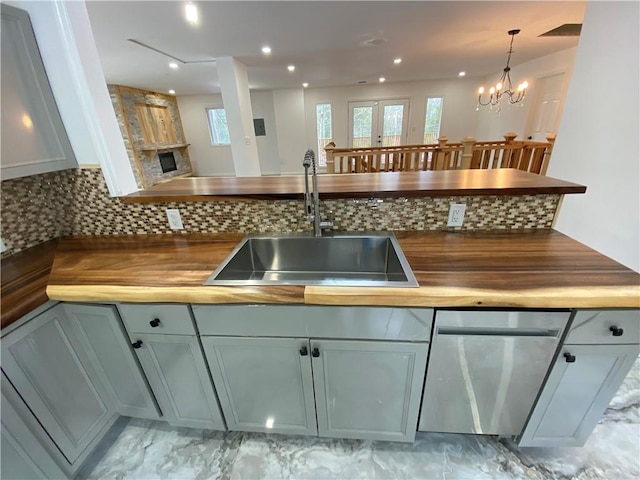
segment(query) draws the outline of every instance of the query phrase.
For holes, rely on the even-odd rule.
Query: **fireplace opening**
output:
[[[178,170],[173,152],[165,152],[161,153],[157,153],[160,161],[162,172],[165,173],[174,171]]]

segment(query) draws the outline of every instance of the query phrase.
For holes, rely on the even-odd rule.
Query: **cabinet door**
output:
[[[427,343],[312,340],[311,349],[319,435],[329,437],[386,440],[412,442],[415,436],[426,363]]]
[[[16,480],[21,479],[27,480],[40,479],[46,480],[68,478],[43,447],[40,441],[28,427],[5,394],[5,387],[11,389],[11,385],[6,385],[3,377],[2,386],[1,435],[2,439],[0,443],[1,451],[0,478]],[[47,436],[43,430],[42,435]]]
[[[279,338],[202,337],[202,343],[220,399],[221,405],[229,430],[270,432],[313,435],[317,433],[309,344],[308,339]]]
[[[545,384],[524,431],[519,440],[519,446],[583,446],[638,356],[640,349],[639,345],[566,345],[562,349]],[[565,354],[571,355],[567,360]]]
[[[209,375],[198,339],[194,336],[142,334],[134,334],[131,338],[137,355],[166,420],[170,425],[199,428],[226,430],[220,411],[211,379]]]
[[[0,95],[2,99],[1,132],[0,151],[2,159],[1,170],[3,180],[59,170],[78,167],[52,92],[27,12],[2,3],[1,7],[1,62],[2,78]]]
[[[153,397],[132,350],[129,340],[118,317],[114,306],[64,304],[69,324],[69,330],[83,346],[88,353],[97,370],[114,401],[116,411],[122,415],[134,417],[153,419],[159,419],[160,415]]]
[[[115,411],[109,402],[110,398],[97,378],[97,374],[90,364],[83,363],[64,327],[65,315],[62,305],[57,305],[3,338],[2,353],[2,369],[23,399],[70,463],[74,463],[83,451],[102,431],[114,417]]]

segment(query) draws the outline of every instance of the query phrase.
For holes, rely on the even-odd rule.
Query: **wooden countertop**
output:
[[[554,231],[486,232],[464,233],[436,232],[395,232],[420,286],[416,288],[374,288],[294,286],[268,287],[203,287],[202,283],[242,238],[243,234],[153,235],[110,237],[72,237],[45,243],[2,260],[2,329],[48,300],[95,301],[226,303],[274,303],[346,305],[439,306],[502,306],[536,308],[640,308],[640,275],[566,236]]]
[[[1,262],[1,328],[4,328],[47,301],[46,288],[54,258],[54,254],[57,243],[56,239],[4,258]]]
[[[203,282],[241,239],[242,235],[219,234],[181,235],[155,235],[120,237],[79,237],[60,240],[47,290],[50,299],[70,301],[186,302],[197,303],[303,303],[338,305],[454,306],[503,306],[535,308],[596,308],[615,307],[640,308],[640,275],[566,236],[554,231],[471,233],[430,232],[396,232],[397,237],[420,285],[418,288],[330,287],[319,286],[237,287],[202,286]]]
[[[494,169],[490,170],[465,170],[410,172],[394,172],[363,174],[331,174],[318,176],[320,198],[422,197],[460,195],[513,195],[536,194],[569,194],[586,192],[585,186],[514,169]],[[197,201],[265,199],[302,199],[304,190],[304,175],[288,176],[240,177],[198,177],[178,178],[123,197],[122,201],[127,203],[140,202]]]

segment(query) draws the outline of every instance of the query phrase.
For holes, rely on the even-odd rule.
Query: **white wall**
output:
[[[212,144],[208,126],[206,107],[220,108],[223,106],[221,94],[209,94],[207,95],[190,95],[178,96],[177,100],[186,140],[190,145],[189,152],[195,176],[234,176],[235,172],[231,150],[231,146],[217,146]]]
[[[586,195],[566,195],[557,221],[556,229],[635,270],[640,272],[640,167],[639,58],[640,5],[636,2],[588,2],[581,36],[569,89],[548,175],[587,185]]]
[[[536,88],[537,80],[544,77],[565,72],[564,80],[565,84],[563,91],[566,93],[574,62],[577,47],[564,50],[517,65],[512,66],[511,77],[515,87],[520,83],[526,80],[529,84],[526,97],[521,103],[513,105],[506,104],[502,106],[500,113],[490,110],[488,106],[480,107],[478,113],[478,125],[475,137],[478,141],[502,140],[504,134],[511,131],[518,134],[517,140],[524,140],[532,133],[527,131],[536,99]],[[502,72],[499,70],[493,75],[485,78],[475,84],[474,93],[480,86],[484,86],[486,91],[497,82]],[[474,97],[477,104],[477,92]],[[559,109],[562,113],[562,101]]]
[[[377,100],[405,98],[410,99],[408,144],[418,144],[423,142],[427,97],[444,97],[444,102],[440,134],[448,137],[450,142],[459,142],[463,137],[474,135],[476,130],[477,113],[475,109],[474,93],[476,89],[477,79],[463,79],[393,83],[325,88],[309,88],[305,90],[305,104],[306,136],[308,143],[316,150],[316,105],[320,103],[332,103],[333,139],[338,147],[346,147],[348,136],[348,101]]]
[[[208,94],[204,95],[183,95],[177,97],[182,122],[186,140],[190,143],[189,152],[195,176],[234,176],[235,172],[232,154],[230,146],[220,146],[212,145],[206,112],[206,108],[210,107],[223,108],[222,94]],[[256,137],[256,142],[262,175],[272,175],[280,173],[280,163],[273,103],[273,93],[268,91],[251,92],[251,102],[254,118],[264,118],[266,135]]]
[[[307,142],[305,130],[305,102],[303,89],[273,90],[274,112],[278,141],[281,174],[299,174],[304,172],[302,162],[307,148],[314,148],[314,141]]]
[[[254,91],[250,92],[252,108],[254,118],[263,118],[265,123],[265,136],[256,136],[256,142],[259,156],[262,175],[276,175],[280,174],[280,162],[277,131],[274,109],[273,91]]]

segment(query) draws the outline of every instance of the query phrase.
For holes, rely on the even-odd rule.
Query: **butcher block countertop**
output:
[[[24,251],[2,259],[1,266],[1,327],[4,328],[41,305],[47,301],[46,288],[54,258],[57,241],[51,240]]]
[[[484,195],[512,195],[565,194],[584,193],[587,187],[569,182],[514,169],[466,170],[367,173],[359,174],[340,174],[318,175],[319,195],[321,199],[335,198],[422,197]],[[122,201],[128,203],[141,202],[200,201],[270,199],[302,199],[304,190],[304,175],[299,175],[285,176],[243,177],[198,177],[178,178],[123,197]]]
[[[558,232],[546,230],[529,232],[395,232],[420,287],[412,288],[301,286],[230,287],[201,285],[242,238],[244,234],[151,235],[108,237],[70,237],[58,240],[54,258],[54,241],[2,260],[2,327],[6,326],[48,299],[66,301],[95,302],[264,303],[346,305],[380,305],[410,307],[449,307],[466,306],[544,308],[640,308],[640,275],[608,258]],[[22,261],[21,271],[16,265]]]

